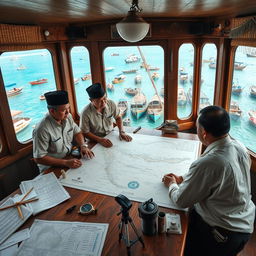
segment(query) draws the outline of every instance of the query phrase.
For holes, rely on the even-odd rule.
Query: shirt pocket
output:
[[[49,148],[50,153],[59,153],[61,151],[62,147],[62,141],[63,141],[61,137],[53,137],[52,139],[51,137],[50,150]]]
[[[67,141],[70,145],[72,143],[73,139],[73,128],[70,128],[67,132]]]

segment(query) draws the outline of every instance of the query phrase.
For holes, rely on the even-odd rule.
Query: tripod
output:
[[[120,233],[119,234],[119,242],[123,239],[126,245],[127,251],[127,255],[130,256],[131,256],[131,252],[130,250],[131,246],[135,244],[138,241],[140,241],[144,249],[145,245],[144,242],[142,238],[139,234],[129,214],[128,210],[124,210],[122,207],[121,210],[117,215],[120,215],[122,212],[122,217],[119,226]],[[129,231],[128,226],[129,222],[137,237],[138,238],[134,240],[130,240],[129,235]],[[125,233],[124,235],[123,233],[123,229]]]

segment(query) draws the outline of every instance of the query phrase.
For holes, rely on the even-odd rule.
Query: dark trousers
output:
[[[186,241],[185,250],[184,256],[234,256],[242,250],[252,234],[247,233],[243,233],[230,231],[219,227],[212,227],[205,222],[203,220],[196,212],[194,209],[190,213],[188,232]]]

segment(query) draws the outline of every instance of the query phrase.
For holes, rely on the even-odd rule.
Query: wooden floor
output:
[[[246,245],[242,252],[239,253],[238,256],[255,256],[256,254],[256,226],[255,224],[254,231],[254,232],[251,238],[247,244]]]

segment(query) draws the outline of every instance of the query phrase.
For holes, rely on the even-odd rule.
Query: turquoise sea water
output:
[[[46,50],[34,50],[21,52],[5,53],[0,56],[0,63],[5,85],[16,83],[16,85],[11,87],[5,87],[6,91],[16,87],[23,87],[22,93],[16,96],[8,98],[11,110],[22,110],[21,116],[33,118],[29,126],[17,134],[18,141],[25,141],[30,139],[34,125],[42,118],[47,111],[46,102],[39,99],[39,96],[50,90],[55,90],[56,86],[52,64],[51,54]],[[125,60],[129,55],[134,54],[140,57],[137,47],[109,47],[104,51],[103,56],[105,68],[114,67],[113,71],[105,72],[105,77],[106,83],[111,83],[112,80],[124,70],[137,69],[142,78],[142,84],[136,85],[134,81],[135,73],[124,74],[126,77],[123,83],[113,85],[115,88],[113,92],[108,92],[108,97],[116,102],[120,99],[126,99],[130,103],[132,97],[127,95],[124,90],[126,88],[141,88],[142,92],[146,95],[148,102],[155,93],[154,88],[145,69],[140,67],[141,61],[127,64]],[[243,142],[249,148],[255,152],[256,150],[255,140],[256,128],[249,124],[248,119],[248,111],[252,109],[256,109],[255,105],[256,99],[249,96],[249,89],[251,85],[256,84],[256,78],[251,74],[254,74],[256,65],[256,58],[250,58],[238,48],[235,61],[241,61],[248,65],[243,71],[234,71],[234,82],[238,82],[244,89],[240,96],[231,95],[231,99],[237,101],[243,113],[241,120],[231,121],[232,126],[231,135]],[[79,82],[75,86],[77,105],[79,113],[89,100],[85,89],[91,85],[91,80],[82,81],[81,77],[90,73],[89,53],[85,47],[74,47],[71,52],[73,73],[73,78],[79,78]],[[143,46],[141,49],[146,59],[147,63],[154,67],[158,67],[159,71],[151,71],[151,73],[158,72],[160,76],[155,83],[158,94],[164,85],[164,53],[162,48],[158,46]],[[202,79],[201,90],[208,96],[210,104],[213,102],[215,74],[217,70],[208,68],[209,63],[202,63]],[[193,68],[194,51],[191,44],[185,44],[180,48],[179,55],[179,68],[188,73],[189,79],[193,72]],[[161,124],[163,120],[163,116],[156,122],[152,122],[145,113],[141,119],[137,120],[133,118],[128,109],[126,117],[131,119],[131,126],[135,127],[140,126],[150,128],[154,128]],[[216,58],[216,47],[212,45],[207,45],[203,52],[203,59],[207,60],[212,57]],[[186,118],[191,112],[191,105],[188,101],[185,106],[178,106],[178,114],[179,118]],[[47,77],[48,83],[32,86],[28,82]],[[179,87],[182,87],[186,93],[192,86],[188,78],[188,83],[183,83],[179,82]],[[27,68],[23,70],[16,70],[22,63]],[[112,56],[113,52],[119,56]]]

